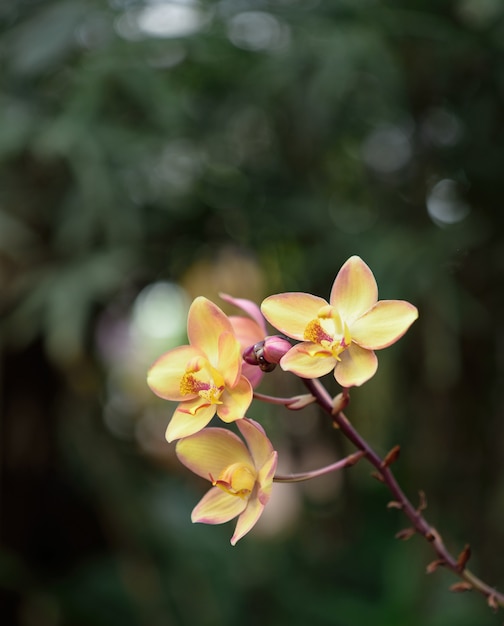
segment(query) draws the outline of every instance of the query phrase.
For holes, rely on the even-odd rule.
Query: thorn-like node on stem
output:
[[[393,500],[387,503],[387,508],[390,509],[401,509],[403,508],[403,504],[402,503],[398,501]]]
[[[446,565],[446,562],[442,559],[437,559],[428,564],[426,571],[427,574],[430,574],[436,571],[438,567]]]
[[[393,463],[397,460],[400,454],[400,447],[401,446],[397,445],[390,450],[382,462],[381,465],[382,468],[387,468]]]
[[[395,538],[398,539],[403,540],[407,540],[413,536],[417,532],[415,528],[411,527],[402,530],[395,534]]]
[[[462,582],[455,583],[450,586],[450,591],[455,592],[465,592],[470,591],[473,589],[473,585],[470,583],[466,581],[462,581]]]
[[[427,541],[432,542],[433,542],[437,540],[438,542],[442,542],[440,535],[434,527],[430,527],[429,531],[426,532],[424,536]]]
[[[427,503],[425,491],[421,490],[419,492],[419,504],[417,509],[417,513],[419,513],[419,514],[427,508]]]
[[[311,394],[301,394],[303,395],[294,396],[291,400],[286,403],[286,407],[291,410],[299,410],[304,408],[316,401],[315,397]]]
[[[385,482],[383,476],[378,472],[373,471],[372,473],[371,471],[371,476],[379,482],[383,483]]]
[[[463,571],[471,555],[471,549],[469,544],[466,544],[464,548],[460,554],[458,555],[457,562],[457,568],[461,571]]]
[[[349,397],[348,393],[341,392],[334,397],[333,400],[332,415],[336,415],[345,409],[349,402]]]
[[[499,607],[499,605],[496,597],[494,594],[490,594],[487,599],[487,603],[489,607],[495,611],[497,611]]]
[[[360,451],[360,450],[348,456],[347,459],[348,463],[346,465],[351,466],[355,464],[361,459],[366,456],[366,452],[364,451]]]

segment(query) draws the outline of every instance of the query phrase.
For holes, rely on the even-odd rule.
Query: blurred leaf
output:
[[[43,72],[62,62],[75,46],[75,29],[79,22],[88,10],[87,3],[72,0],[64,2],[56,2],[42,9],[34,16],[23,23],[8,35],[6,54],[9,58],[11,71],[21,74],[35,74]]]

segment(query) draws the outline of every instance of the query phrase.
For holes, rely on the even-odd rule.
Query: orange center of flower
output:
[[[318,345],[322,347],[322,352],[333,357],[337,360],[341,360],[339,355],[351,345],[351,335],[348,327],[334,307],[327,305],[318,310],[317,318],[310,321],[305,328],[303,336],[304,340]]]
[[[225,388],[224,381],[220,373],[211,366],[207,359],[198,356],[189,363],[184,374],[181,379],[180,384],[180,391],[182,395],[199,395],[204,401],[204,406],[218,404],[222,404],[220,398]]]
[[[210,478],[214,487],[215,485],[230,495],[237,496],[243,499],[248,498],[253,489],[257,478],[255,470],[248,466],[242,463],[234,463],[223,470],[217,479]]]

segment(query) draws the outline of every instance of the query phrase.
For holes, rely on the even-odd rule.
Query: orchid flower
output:
[[[240,344],[234,334],[232,324],[219,307],[204,297],[197,297],[189,308],[187,328],[189,345],[180,346],[167,352],[156,361],[148,372],[147,382],[154,393],[162,398],[179,402],[166,431],[166,437],[169,442],[182,437],[186,437],[199,431],[207,425],[216,413],[221,420],[228,423],[243,418],[251,403],[253,394],[251,384],[242,373],[242,361]]]
[[[264,340],[267,333],[265,320],[257,304],[247,299],[237,298],[221,293],[220,296],[223,300],[241,309],[248,314],[249,317],[239,316],[228,316],[234,332],[240,344],[242,353],[250,347]],[[242,365],[242,373],[250,382],[254,388],[258,386],[263,376],[263,373],[260,368],[245,361]]]
[[[194,473],[209,480],[213,486],[203,497],[193,510],[191,517],[192,521],[209,524],[219,524],[224,523],[238,516],[235,531],[231,539],[232,546],[253,528],[262,513],[270,497],[273,479],[277,463],[277,454],[261,426],[251,419],[245,418],[238,421],[237,425],[246,442],[247,447],[238,436],[226,429],[210,427],[177,442],[176,451],[179,460]]]
[[[280,360],[281,368],[304,378],[318,378],[334,370],[335,379],[342,387],[360,386],[375,374],[378,364],[374,350],[385,348],[397,341],[417,318],[418,314],[416,307],[406,301],[394,300],[378,301],[378,289],[373,273],[360,257],[354,255],[346,261],[335,278],[330,295],[329,302],[317,296],[299,292],[278,294],[266,298],[261,305],[262,313],[271,324],[286,335],[302,342],[292,347]]]

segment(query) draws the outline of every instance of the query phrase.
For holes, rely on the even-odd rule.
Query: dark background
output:
[[[189,512],[207,487],[179,464],[163,435],[173,407],[152,395],[145,383],[145,371],[157,355],[183,342],[187,302],[200,293],[218,301],[219,290],[256,300],[283,290],[309,291],[327,298],[338,268],[351,254],[359,254],[374,269],[382,298],[404,298],[419,307],[420,317],[400,343],[379,354],[380,367],[373,381],[353,391],[348,417],[382,455],[399,442],[402,452],[396,474],[413,501],[421,488],[428,494],[427,516],[456,555],[468,541],[475,552],[470,565],[490,583],[504,588],[504,431],[502,385],[504,370],[504,167],[504,5],[498,0],[230,0],[170,3],[123,0],[20,0],[0,3],[0,458],[1,470],[0,551],[1,623],[10,626],[180,626],[247,625],[382,626],[483,626],[503,623],[476,594],[451,594],[447,588],[456,580],[443,570],[426,577],[424,568],[436,556],[418,536],[403,544],[393,537],[406,524],[398,511],[386,511],[387,493],[363,465],[301,487],[278,485],[261,523],[233,549],[229,544],[232,526],[191,525]],[[297,471],[329,463],[352,449],[314,409],[294,413],[254,404],[250,414],[266,426],[286,470]],[[294,377],[277,371],[265,380],[262,391],[283,394],[303,392]]]

